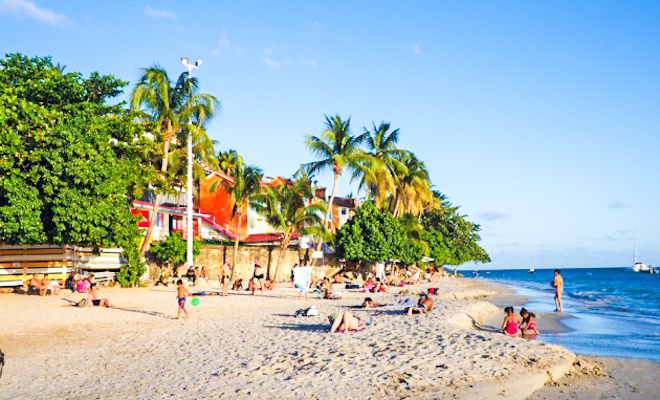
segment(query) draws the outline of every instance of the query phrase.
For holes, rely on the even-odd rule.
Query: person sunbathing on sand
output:
[[[88,296],[88,300],[91,300],[93,306],[104,306],[109,308],[113,306],[112,305],[107,298],[99,298],[98,295],[99,290],[97,284],[92,282]]]
[[[28,287],[29,291],[32,291],[41,294],[41,282],[38,278],[38,274],[34,274],[28,283]]]
[[[514,313],[514,307],[506,307],[505,310],[506,315],[503,322],[502,327],[504,333],[510,336],[521,336],[521,331],[519,327],[520,323],[519,317]]]
[[[372,298],[368,297],[366,297],[362,305],[363,308],[374,308],[380,306],[380,304],[374,301],[373,300]]]
[[[345,333],[349,331],[359,331],[364,329],[367,325],[363,321],[348,312],[341,313],[337,313],[328,317],[331,323],[330,333],[334,333],[338,331],[342,331]]]
[[[412,317],[413,313],[425,314],[431,311],[434,303],[432,299],[425,294],[422,294],[416,306],[408,308],[407,315]]]
[[[376,285],[372,277],[369,277],[365,283],[363,285],[364,292],[373,292],[374,289]]]

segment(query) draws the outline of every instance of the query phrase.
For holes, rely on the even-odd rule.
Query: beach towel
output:
[[[306,267],[297,267],[293,269],[293,278],[294,286],[301,292],[308,292],[310,289],[311,277],[313,272],[314,266],[308,266]]]
[[[386,277],[385,276],[385,264],[383,263],[377,263],[376,266],[376,278],[381,280],[384,281],[385,281]]]

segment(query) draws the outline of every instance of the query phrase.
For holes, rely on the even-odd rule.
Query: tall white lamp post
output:
[[[187,199],[187,266],[189,270],[193,265],[193,164],[192,141],[192,131],[189,130],[187,140],[187,191],[186,195]],[[193,64],[190,63],[188,57],[182,57],[181,62],[188,70],[189,75],[188,78],[192,80],[192,73],[193,69],[197,68],[201,65],[202,61],[198,60]]]

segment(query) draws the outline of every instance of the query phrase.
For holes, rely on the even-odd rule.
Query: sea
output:
[[[563,311],[560,315],[560,320],[570,331],[563,333],[541,333],[538,339],[547,342],[559,344],[578,354],[655,360],[660,362],[660,274],[638,273],[629,268],[581,268],[579,269],[562,269],[561,273],[564,278],[565,288],[563,299]],[[477,278],[504,284],[519,294],[527,298],[526,308],[535,313],[553,312],[555,308],[554,299],[554,289],[551,285],[554,275],[554,269],[537,269],[535,273],[519,270],[479,270]],[[465,276],[470,276],[472,271],[465,271]]]

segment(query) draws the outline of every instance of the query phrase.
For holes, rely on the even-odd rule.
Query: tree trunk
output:
[[[278,263],[275,272],[274,280],[276,281],[277,279],[280,267],[284,261],[284,257],[285,251],[288,247],[289,243],[289,236],[287,233],[282,239],[282,241],[280,247],[280,253],[278,259]]]
[[[142,244],[140,248],[140,251],[143,257],[148,250],[150,246],[150,239],[157,219],[159,206],[162,199],[162,194],[158,193],[155,199],[152,213],[149,225]],[[161,172],[167,172],[168,168],[169,154],[170,142],[169,138],[170,136],[169,134],[163,145],[163,155],[161,163]]]
[[[240,222],[242,218],[242,217],[241,213],[237,213],[237,226],[235,234],[236,234],[234,246],[233,259],[233,264],[232,268],[231,277],[230,279],[233,281],[236,268],[237,268],[237,262],[238,252],[240,237]]]
[[[332,210],[332,204],[334,200],[338,181],[339,174],[335,173],[334,176],[333,190],[332,190],[327,209],[326,214],[323,221],[323,226],[325,229]],[[317,245],[316,251],[320,251],[323,243],[323,239],[319,237],[319,241]],[[316,258],[314,258],[312,264],[315,265],[316,263]]]

